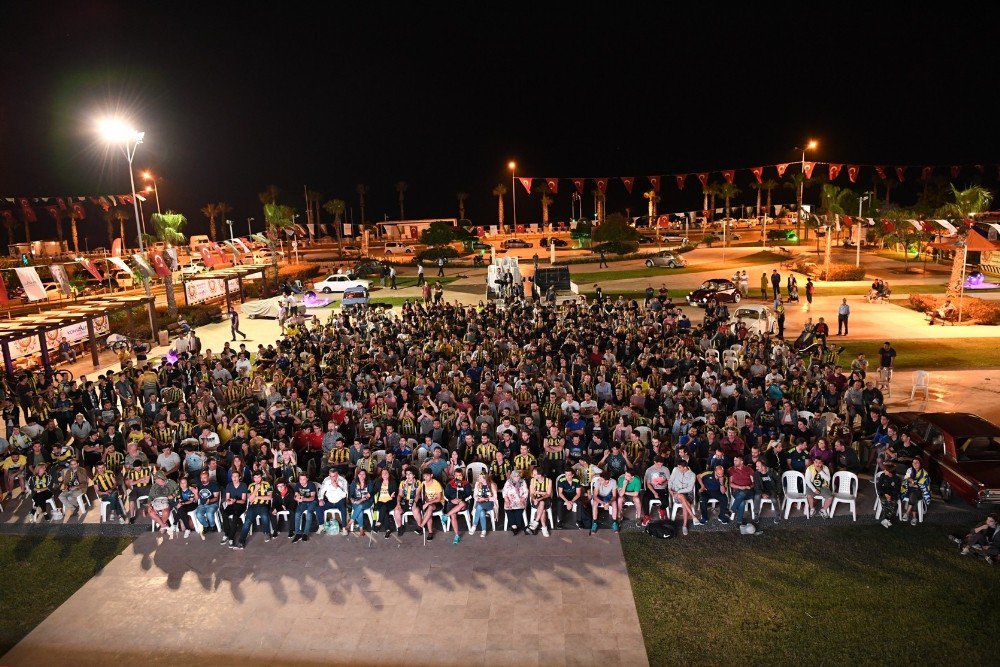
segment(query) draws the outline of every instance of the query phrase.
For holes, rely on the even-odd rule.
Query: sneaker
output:
[[[688,534],[688,528],[686,525],[682,527],[682,534],[685,536],[689,535]]]
[[[246,545],[242,544],[237,544],[232,547],[230,547],[234,550],[244,550]]]
[[[390,529],[388,530],[386,530],[384,535],[384,539],[388,539],[391,535],[392,534],[392,530]]]
[[[984,557],[987,563],[988,564],[992,566],[995,565],[995,561],[993,557],[986,555]]]
[[[424,531],[420,528],[418,527],[413,530],[414,534],[422,534],[423,532]]]
[[[913,526],[917,526],[918,520],[916,516],[912,516],[910,520],[910,525]]]
[[[962,545],[962,539],[959,537],[955,535],[950,535],[949,534],[948,539],[956,544]]]
[[[964,556],[968,555],[972,552],[971,551],[970,547],[966,546],[961,549],[960,554],[960,555]]]
[[[470,536],[474,535],[476,531],[475,526],[474,526],[469,529],[469,534]]]
[[[486,537],[486,529],[483,529],[481,532],[481,537],[484,538]]]
[[[534,535],[536,531],[535,529],[529,526],[524,529],[524,533],[527,535]]]
[[[514,536],[517,536],[518,535],[520,531],[520,527],[516,526],[512,528],[512,532]]]
[[[549,532],[547,528],[548,527],[542,526],[541,528],[541,532],[544,537],[549,537]]]
[[[435,533],[431,532],[430,531],[427,535],[427,540],[430,541],[434,539],[434,537]]]
[[[590,528],[590,531],[592,534],[597,532],[598,530],[598,523],[595,521],[593,521]]]
[[[185,529],[183,536],[184,539],[188,539],[190,535],[191,532],[190,529]]]
[[[822,518],[828,518],[827,515],[827,513],[825,509],[821,509],[819,512],[819,516]]]
[[[232,542],[226,537],[224,535],[221,539],[220,544],[224,545],[228,542],[229,542],[229,546],[232,546]]]
[[[461,536],[459,535],[455,535],[453,540],[453,544],[455,545],[459,544],[461,540]]]
[[[234,545],[234,540],[230,539],[229,541],[228,539],[228,545],[229,547],[233,547]]]
[[[270,534],[265,534],[264,538],[264,542],[267,543],[271,541],[272,537]]]
[[[727,524],[730,523],[730,518],[729,518],[721,516],[719,518],[719,522],[723,524]]]
[[[308,542],[310,539],[309,535],[306,534],[301,536],[301,540],[304,542]]]
[[[666,512],[665,510],[661,508],[658,512],[659,513],[659,517],[661,521],[666,519]]]
[[[400,537],[402,536],[404,532],[404,528],[402,527],[398,527],[397,530],[397,536]]]
[[[892,524],[890,520],[888,519],[883,519],[880,523],[881,523],[881,525],[888,529],[889,528],[890,528]]]
[[[174,539],[175,531],[171,530],[168,530],[167,533],[168,539],[172,540]]]
[[[708,523],[707,520],[700,520],[696,518],[692,518],[691,525],[694,526],[700,526]]]
[[[642,520],[641,524],[639,524],[643,527],[645,527],[649,524],[650,520],[650,519],[649,515],[645,515]]]
[[[294,544],[299,542],[300,540],[301,542],[301,536],[297,535],[293,537],[292,543]]]
[[[204,530],[203,530],[199,532],[199,535],[202,541],[205,541],[206,538]]]

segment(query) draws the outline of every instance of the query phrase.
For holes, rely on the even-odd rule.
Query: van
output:
[[[201,245],[206,244],[212,243],[207,235],[191,235],[189,242],[189,247],[192,252],[197,251]]]

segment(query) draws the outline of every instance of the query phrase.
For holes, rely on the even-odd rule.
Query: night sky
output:
[[[248,215],[263,220],[256,194],[271,182],[283,190],[282,201],[302,209],[302,185],[347,201],[358,221],[356,183],[369,185],[368,220],[399,217],[394,183],[405,179],[407,218],[456,217],[455,191],[469,191],[468,216],[479,225],[496,221],[496,201],[489,192],[499,182],[511,183],[507,160],[516,159],[520,175],[572,177],[666,175],[798,160],[794,147],[810,136],[821,141],[817,161],[897,165],[997,163],[1000,159],[994,49],[996,18],[984,3],[956,18],[914,11],[917,5],[836,7],[828,13],[801,7],[690,3],[691,14],[678,3],[493,3],[331,3],[327,12],[303,3],[150,3],[5,3],[0,88],[0,196],[58,196],[128,192],[127,166],[95,138],[94,119],[116,109],[147,134],[135,163],[160,175],[162,204],[187,214],[193,234],[208,228],[200,207],[225,199],[244,233]],[[660,211],[700,209],[700,190],[693,176],[681,193],[667,176]],[[628,198],[619,182],[610,184],[607,209],[644,212],[644,177]],[[539,221],[538,195],[528,198],[518,183],[518,222]],[[568,218],[572,185],[562,181],[553,218]],[[87,217],[92,244],[104,238],[103,222]],[[745,172],[737,177],[747,204],[754,198]],[[43,235],[52,222],[39,218]],[[871,184],[864,173],[857,188]]]

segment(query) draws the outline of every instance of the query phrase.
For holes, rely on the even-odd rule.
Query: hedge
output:
[[[854,281],[865,280],[866,275],[864,267],[858,267],[848,264],[835,264],[831,263],[829,273],[825,279],[829,281]]]
[[[176,323],[181,315],[191,327],[198,327],[213,323],[222,321],[222,306],[218,304],[199,304],[186,306],[178,305],[178,317],[172,318],[168,316],[167,306],[157,306],[156,310],[159,328],[166,329],[168,325]],[[138,308],[131,311],[119,311],[111,314],[109,321],[110,331],[133,338],[150,340],[149,320],[145,313],[139,315]]]
[[[598,254],[603,250],[605,253],[619,255],[628,255],[637,252],[640,245],[636,242],[612,241],[608,241],[596,245],[592,245],[590,249],[592,253]]]
[[[440,258],[451,259],[459,257],[459,253],[453,246],[439,246],[437,247],[429,247],[415,255],[414,260],[416,262],[435,261]]]
[[[1000,324],[1000,302],[988,301],[973,297],[965,296],[963,302],[963,320],[983,325],[995,325]],[[910,307],[921,312],[928,312],[933,311],[940,307],[946,300],[946,296],[935,296],[923,294],[911,294],[908,299]]]

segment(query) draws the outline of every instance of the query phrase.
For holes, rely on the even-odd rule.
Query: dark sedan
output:
[[[550,244],[555,246],[557,248],[565,248],[569,246],[568,242],[562,239],[553,237],[550,238],[546,237],[542,237],[539,241],[539,247],[548,248]]]
[[[686,298],[689,304],[693,306],[705,307],[712,298],[718,303],[739,303],[742,297],[737,285],[731,281],[723,278],[707,280],[697,289],[688,294]]]

